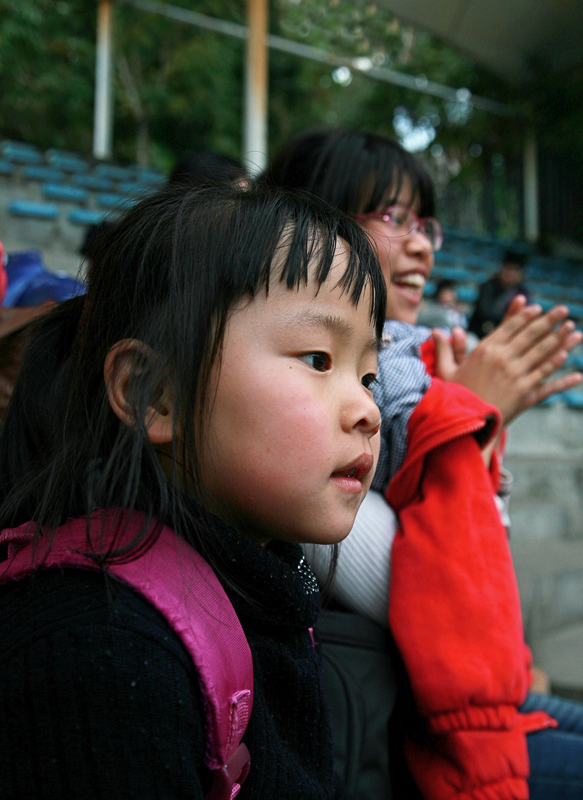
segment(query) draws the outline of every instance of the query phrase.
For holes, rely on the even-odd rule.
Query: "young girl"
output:
[[[371,394],[385,309],[385,289],[377,261],[358,224],[322,205],[278,191],[170,187],[134,206],[103,239],[89,271],[87,296],[67,302],[45,321],[23,364],[0,442],[1,527],[7,530],[34,520],[33,547],[50,549],[67,519],[100,517],[103,509],[121,509],[143,521],[130,541],[120,522],[109,545],[86,544],[103,571],[40,569],[32,576],[0,586],[1,784],[6,797],[203,798],[208,788],[202,701],[195,669],[178,636],[145,598],[108,576],[108,566],[133,559],[151,546],[161,524],[169,526],[210,563],[235,608],[253,654],[254,704],[244,740],[251,754],[251,769],[238,797],[260,800],[344,797],[333,775],[327,716],[322,697],[320,667],[310,632],[319,611],[319,592],[298,542],[336,543],[347,535],[373,474],[378,451],[380,416]],[[196,574],[184,591],[197,590]]]
[[[576,385],[583,377],[576,373],[545,382],[582,338],[562,305],[543,315],[541,308],[518,298],[504,322],[458,365],[444,334],[416,326],[423,292],[443,237],[436,218],[433,185],[421,163],[396,143],[374,134],[337,129],[316,129],[297,135],[274,157],[265,180],[283,187],[307,189],[356,218],[374,241],[387,285],[387,320],[374,395],[382,414],[380,459],[371,492],[363,504],[346,547],[341,548],[333,593],[342,606],[390,627],[407,673],[400,686],[401,697],[411,690],[414,703],[397,735],[417,788],[408,785],[402,796],[439,800],[475,797],[540,799],[580,797],[583,787],[583,706],[530,692],[530,656],[525,646],[517,585],[506,533],[492,498],[500,485],[496,459],[490,459],[499,416],[506,425],[521,411],[552,393]],[[370,775],[390,793],[387,758],[379,770],[366,764],[358,790],[360,798],[371,796]],[[465,340],[459,328],[452,341],[458,358]],[[378,723],[380,703],[372,699],[372,720]],[[363,672],[374,647],[362,648]],[[435,371],[453,381],[448,384],[434,377]],[[358,774],[358,766],[350,763],[346,773]],[[393,748],[391,758],[400,756],[400,748]],[[320,559],[309,552],[316,569]],[[344,615],[347,630],[352,616]],[[354,627],[363,628],[360,615]]]

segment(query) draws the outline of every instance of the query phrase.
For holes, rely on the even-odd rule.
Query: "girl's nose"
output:
[[[370,395],[361,385],[358,399],[348,405],[343,413],[342,422],[342,426],[346,431],[350,431],[356,428],[366,434],[369,438],[373,436],[379,431],[381,423],[380,412],[376,404]]]

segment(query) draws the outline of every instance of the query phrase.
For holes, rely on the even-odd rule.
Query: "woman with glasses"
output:
[[[565,361],[568,351],[582,340],[560,305],[546,314],[518,297],[502,324],[465,358],[465,335],[459,328],[450,336],[416,326],[423,292],[442,241],[442,228],[435,218],[434,185],[422,164],[398,144],[375,134],[318,128],[296,136],[274,158],[262,179],[287,188],[313,192],[357,219],[375,243],[388,291],[385,343],[373,392],[382,414],[381,455],[372,488],[339,555],[332,595],[340,611],[329,613],[330,629],[322,628],[324,657],[329,651],[328,677],[349,657],[348,638],[365,640],[350,665],[363,691],[356,704],[374,727],[374,736],[363,735],[360,765],[352,763],[357,747],[347,744],[345,710],[331,702],[338,732],[337,763],[358,797],[449,799],[487,796],[491,800],[581,797],[583,789],[583,736],[583,708],[549,697],[549,717],[546,700],[530,692],[531,664],[524,641],[518,592],[505,528],[494,498],[500,486],[499,464],[493,449],[498,430],[521,411],[545,397],[581,381],[578,373],[542,384]],[[384,708],[378,696],[367,697],[367,684],[376,669],[371,662],[379,640],[371,625],[389,626],[399,652],[392,667],[386,651]],[[393,710],[390,683],[392,669],[407,677],[398,681],[397,706],[404,708],[389,764],[386,725]],[[308,553],[317,572],[325,578],[330,561],[329,549]],[[345,630],[344,647],[332,649]]]
[[[359,220],[369,231],[378,248],[379,257],[388,288],[387,317],[415,324],[425,285],[433,267],[433,252],[442,245],[441,225],[433,218],[435,201],[432,181],[420,162],[396,143],[373,134],[362,134],[340,129],[317,129],[304,132],[290,141],[273,159],[264,177],[267,180],[291,189],[302,189],[316,194]]]

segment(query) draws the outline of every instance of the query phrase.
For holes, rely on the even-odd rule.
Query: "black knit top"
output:
[[[0,588],[0,796],[4,799],[85,798],[106,799],[203,798],[209,781],[203,764],[204,722],[196,672],[187,651],[159,612],[129,587],[101,574],[69,569],[62,571],[51,569]],[[308,628],[316,622],[320,601],[316,583],[298,545],[277,543],[265,548],[225,529],[227,565],[246,598],[230,593],[252,651],[255,695],[252,715],[244,738],[251,755],[250,773],[239,795],[240,800],[324,800],[345,796],[333,777],[330,733],[322,692],[320,664]]]

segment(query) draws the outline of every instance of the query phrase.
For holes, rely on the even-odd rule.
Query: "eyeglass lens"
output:
[[[421,230],[427,237],[435,249],[440,239],[440,231],[436,222],[433,218],[426,218],[421,220],[410,210],[404,207],[396,207],[387,211],[387,215],[394,228],[404,233],[410,233],[416,230]]]

